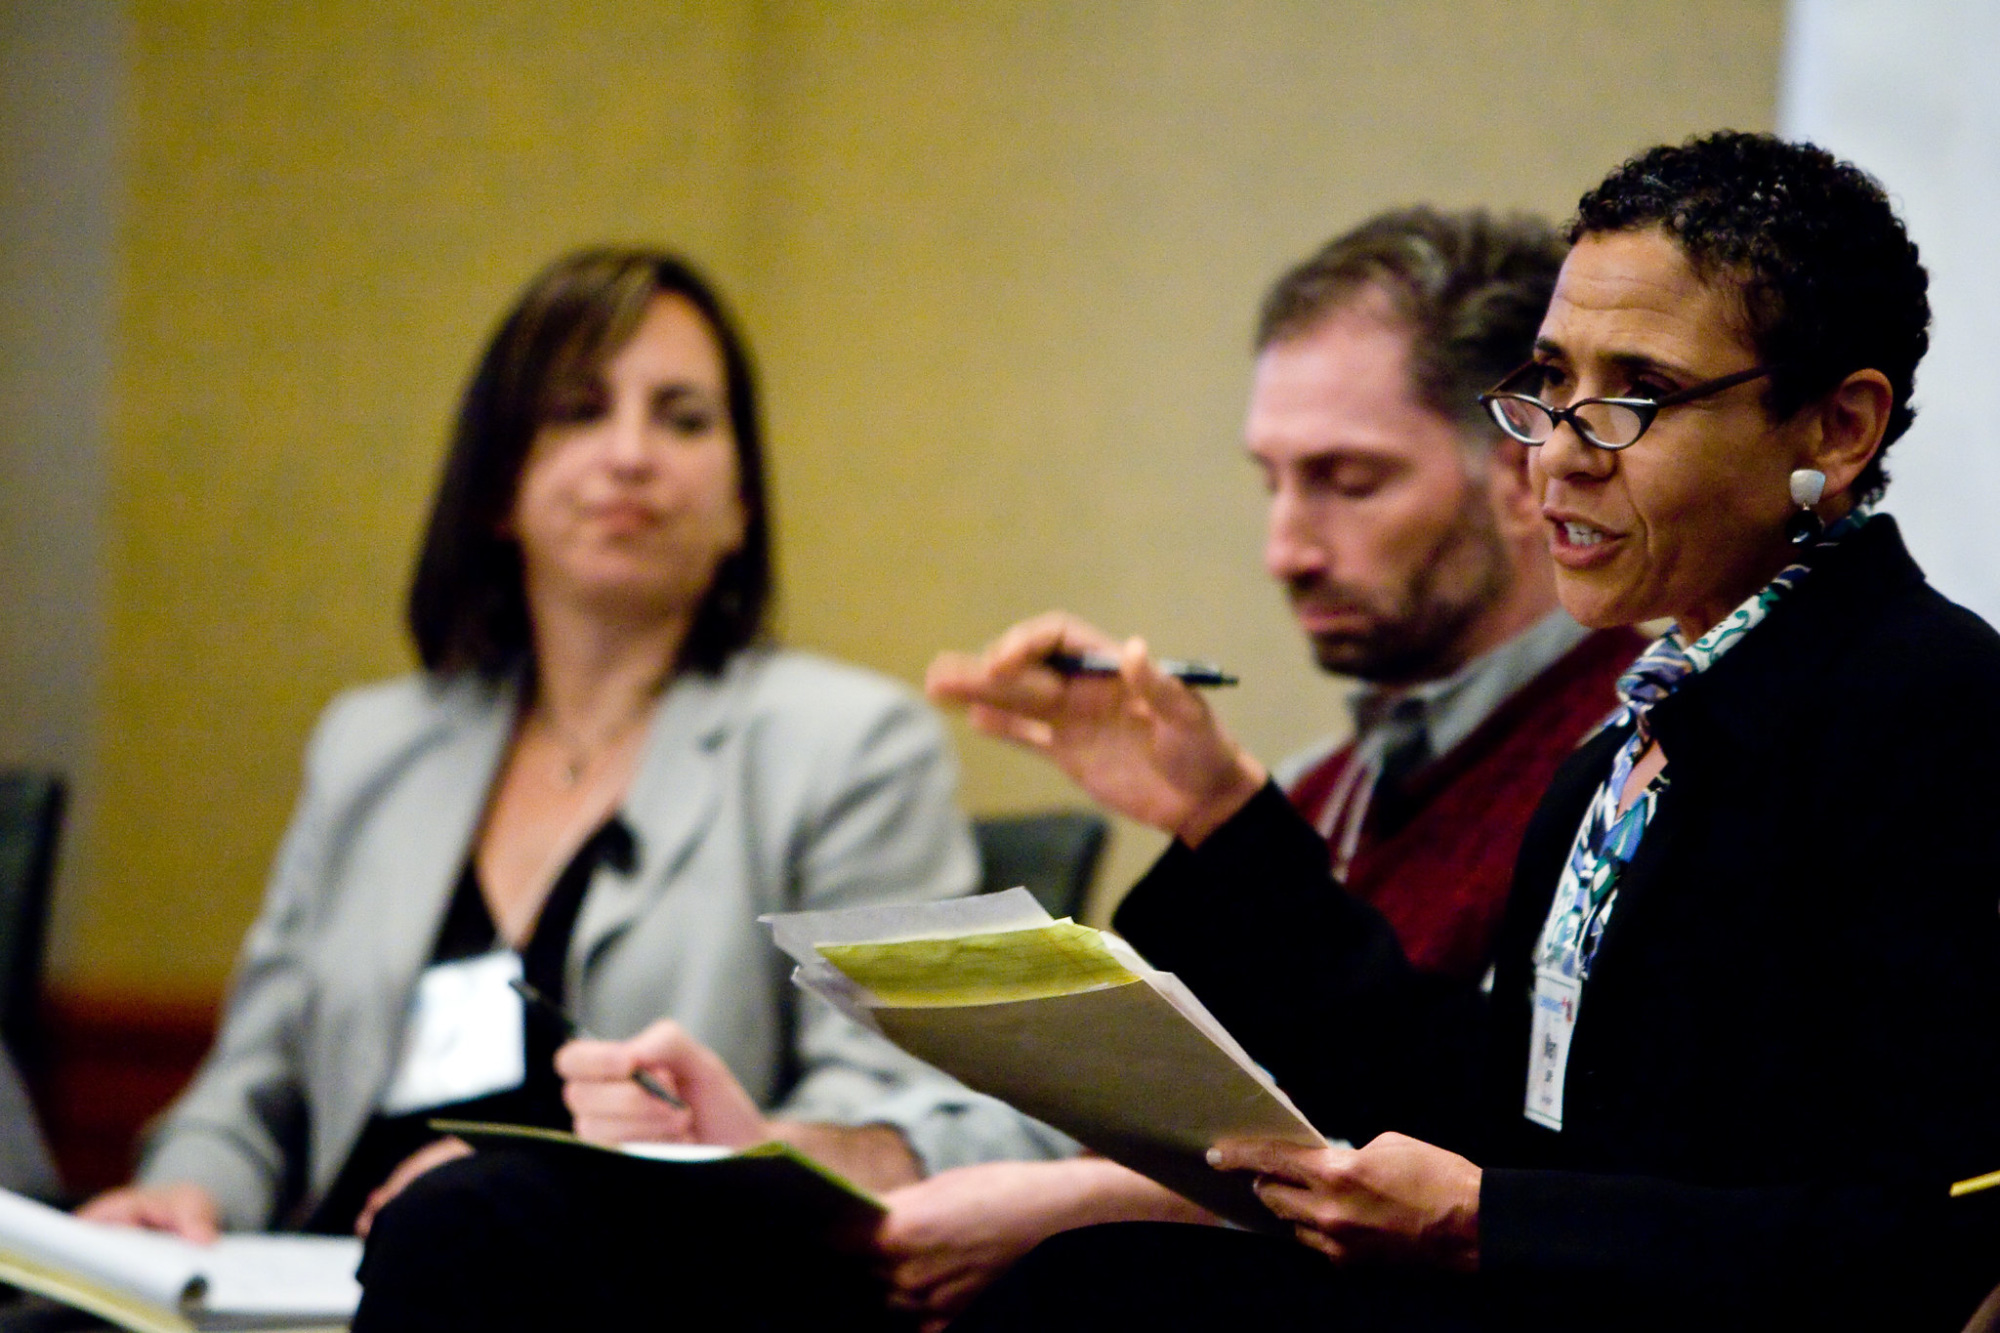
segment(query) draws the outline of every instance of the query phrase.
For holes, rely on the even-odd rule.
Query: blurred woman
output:
[[[977,872],[943,732],[928,708],[880,677],[763,643],[772,562],[757,403],[745,350],[711,289],[679,259],[648,250],[591,250],[560,260],[532,282],[492,339],[467,389],[408,604],[421,673],[341,697],[323,717],[309,752],[305,790],[241,961],[214,1052],[152,1137],[136,1184],[98,1197],[84,1214],[205,1236],[219,1227],[365,1230],[374,1210],[418,1171],[466,1149],[427,1128],[440,1115],[570,1128],[554,1057],[567,1032],[509,988],[522,980],[598,1032],[623,1039],[668,1014],[676,1037],[714,1053],[755,1102],[740,1132],[811,1138],[814,1151],[883,1186],[955,1163],[1032,1150],[1012,1113],[975,1099],[793,988],[759,913],[970,892]],[[655,1135],[691,1138],[703,1129],[681,1110]]]
[[[2000,636],[1928,587],[1876,500],[1885,484],[1881,453],[1909,427],[1914,372],[1927,344],[1926,275],[1876,183],[1814,147],[1726,132],[1635,157],[1583,198],[1533,362],[1484,398],[1499,425],[1528,445],[1565,608],[1591,627],[1673,620],[1619,687],[1624,707],[1559,771],[1529,830],[1516,872],[1490,1003],[1415,975],[1378,916],[1328,884],[1325,848],[1190,692],[1152,670],[1143,651],[1058,615],[1016,628],[980,659],[945,656],[932,669],[932,696],[970,705],[975,724],[1047,752],[1104,801],[1173,833],[1178,841],[1124,904],[1116,923],[1151,959],[1187,980],[1318,1124],[1366,1146],[1311,1151],[1263,1141],[1218,1144],[1216,1166],[1255,1173],[1259,1196],[1301,1244],[1192,1228],[1102,1227],[1046,1243],[955,1328],[1097,1328],[1113,1316],[1156,1328],[1957,1328],[2000,1272],[1991,1196],[1948,1197],[1950,1183],[2000,1167],[2000,835],[1992,757],[2000,748]],[[1063,680],[1042,664],[1053,649],[1122,651],[1118,680]]]

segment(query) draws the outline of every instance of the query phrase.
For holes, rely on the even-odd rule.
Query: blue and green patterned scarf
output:
[[[1673,693],[1688,677],[1707,670],[1763,621],[1773,607],[1808,575],[1811,565],[1803,561],[1786,566],[1764,587],[1690,644],[1673,629],[1650,645],[1616,683],[1620,703],[1605,726],[1633,725],[1634,731],[1616,755],[1609,775],[1593,796],[1564,867],[1537,950],[1536,963],[1578,981],[1584,980],[1615,901],[1618,881],[1637,850],[1667,782],[1665,771],[1620,815],[1617,804],[1638,759],[1651,741],[1646,719],[1653,706]],[[1813,549],[1816,553],[1841,541],[1865,524],[1873,510],[1862,505],[1831,527]]]

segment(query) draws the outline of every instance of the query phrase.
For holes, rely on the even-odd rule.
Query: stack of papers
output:
[[[197,1329],[345,1328],[358,1303],[361,1290],[354,1277],[362,1249],[357,1239],[237,1233],[205,1246],[164,1234],[84,1221],[11,1192],[0,1190],[0,1280],[96,1315],[138,1333],[185,1333]]]
[[[1223,1216],[1255,1228],[1275,1225],[1241,1174],[1217,1173],[1205,1163],[1206,1148],[1226,1137],[1266,1137],[1318,1148],[1326,1142],[1271,1079],[1174,975],[1152,969],[1125,941],[1066,919],[1052,920],[1024,888],[964,900],[769,916],[777,943],[796,960],[795,981],[920,1058]]]

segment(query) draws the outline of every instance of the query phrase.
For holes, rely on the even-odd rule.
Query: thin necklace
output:
[[[560,774],[561,785],[567,790],[575,789],[596,761],[621,743],[634,728],[649,715],[664,685],[663,681],[646,692],[638,704],[594,743],[564,727],[545,703],[537,710],[563,753]]]

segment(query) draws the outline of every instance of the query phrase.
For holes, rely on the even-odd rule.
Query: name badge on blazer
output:
[[[1549,967],[1538,968],[1533,1000],[1529,1071],[1523,1115],[1530,1121],[1559,1132],[1563,1126],[1563,1104],[1566,1069],[1580,995],[1580,984]]]
[[[499,950],[472,958],[432,965],[419,977],[396,1070],[379,1108],[385,1115],[407,1114],[515,1088],[525,1082],[524,1017],[521,999],[507,984],[522,977],[521,959],[510,950]]]

